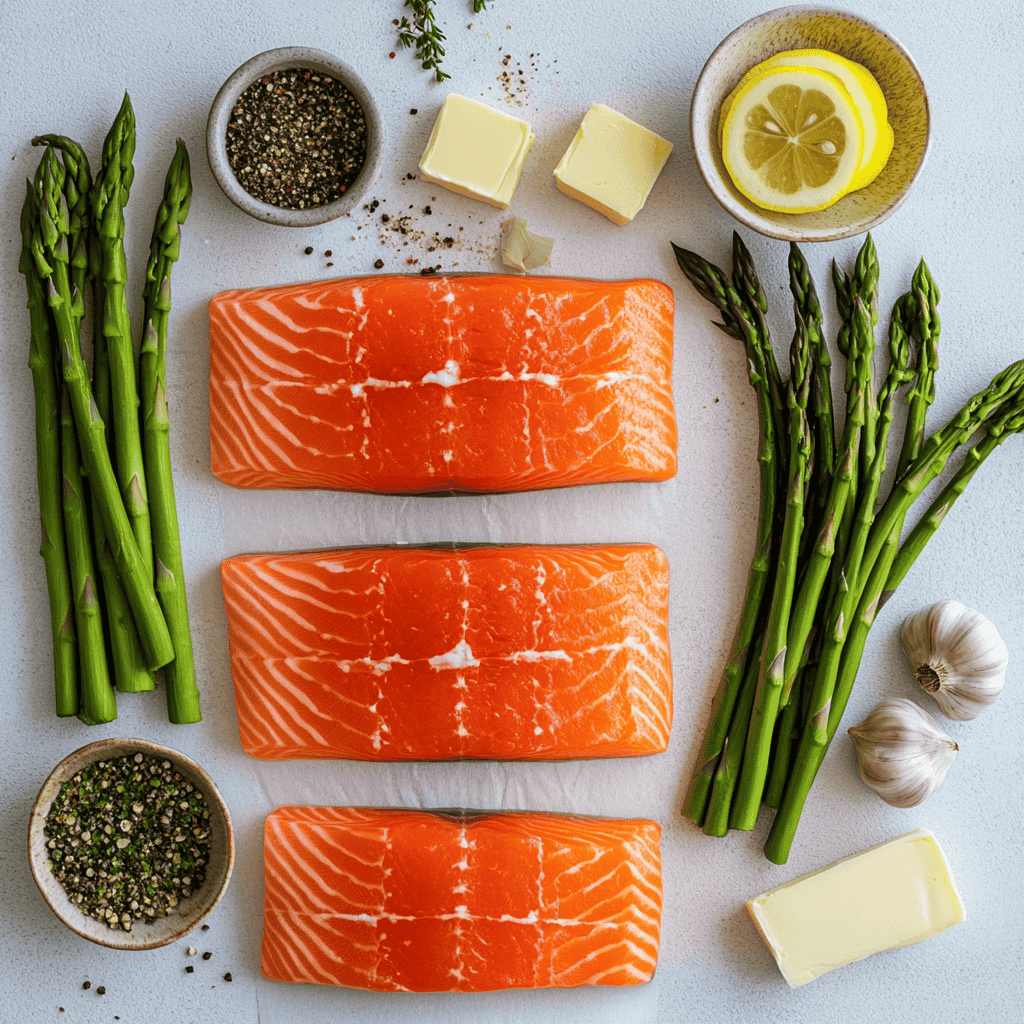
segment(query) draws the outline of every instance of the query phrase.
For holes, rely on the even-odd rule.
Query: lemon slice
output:
[[[757,206],[778,212],[803,213],[826,209],[849,191],[864,152],[864,128],[858,109],[848,90],[836,76],[813,66],[768,68],[751,78],[735,97],[724,123],[722,151],[725,165],[738,189]]]
[[[771,67],[788,66],[816,67],[838,77],[857,105],[864,128],[865,143],[861,163],[851,185],[850,192],[866,186],[878,176],[890,157],[894,141],[893,131],[888,122],[888,112],[885,97],[872,74],[862,65],[832,52],[818,49],[805,49],[780,52],[747,72],[722,104],[719,123],[723,127],[729,111],[735,99],[751,81]]]

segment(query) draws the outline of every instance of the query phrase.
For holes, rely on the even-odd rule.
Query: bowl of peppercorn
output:
[[[36,885],[55,915],[76,933],[96,943],[115,949],[149,949],[173,943],[201,923],[219,902],[229,882],[234,862],[234,841],[228,810],[212,779],[200,766],[180,752],[140,739],[109,739],[83,746],[61,761],[44,782],[31,813],[28,840],[31,868]]]
[[[382,126],[374,99],[356,72],[344,62],[324,51],[301,47],[283,47],[261,53],[240,66],[224,83],[213,102],[207,125],[207,152],[212,171],[223,192],[237,207],[261,221],[284,226],[306,227],[334,220],[358,204],[368,192],[379,169],[383,148]]]

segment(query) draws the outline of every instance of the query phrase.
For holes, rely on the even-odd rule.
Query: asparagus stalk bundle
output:
[[[786,386],[774,375],[762,291],[747,248],[735,234],[732,278],[696,254],[673,245],[678,265],[699,293],[718,307],[723,332],[744,342],[759,414],[761,491],[757,545],[734,647],[712,704],[710,717],[684,801],[683,813],[710,834],[723,835],[730,828],[753,829],[762,803],[777,809],[764,849],[769,860],[785,864],[809,790],[843,716],[873,620],[982,463],[1011,434],[1024,431],[1024,361],[1010,365],[942,427],[926,437],[925,416],[933,399],[939,329],[937,289],[922,259],[907,292],[896,302],[888,327],[888,368],[881,381],[874,381],[879,270],[873,242],[869,234],[849,275],[832,266],[832,279],[841,321],[835,345],[846,361],[846,414],[838,440],[831,398],[831,362],[821,329],[821,311],[807,265],[797,246],[792,244],[789,264],[796,328],[790,354],[791,376]],[[964,462],[901,544],[903,524],[913,503],[942,472],[953,452],[977,437]],[[890,493],[882,496],[890,430],[902,392],[906,392],[906,428]]]
[[[92,285],[95,326],[93,341],[93,397],[98,412],[105,425],[108,451],[114,460],[113,436],[110,426],[110,384],[103,320],[104,288],[100,268],[99,237],[92,222],[91,206],[92,180],[87,157],[78,143],[64,136],[44,135],[32,139],[33,145],[50,145],[61,152],[65,169],[64,193],[69,209],[69,251],[75,254],[71,260],[72,291],[82,300]],[[116,689],[123,692],[140,692],[155,689],[154,673],[147,665],[110,546],[103,528],[101,515],[93,495],[91,512],[95,554],[106,610],[105,624]],[[74,302],[79,326],[84,314],[84,300]]]
[[[191,191],[187,153],[179,141],[156,222],[145,291],[146,321],[142,378],[138,378],[125,297],[124,210],[133,176],[134,117],[127,94],[105,142],[102,169],[92,182],[87,158],[77,142],[60,135],[39,136],[32,143],[46,147],[25,201],[22,217],[23,250],[19,268],[26,278],[31,326],[30,362],[36,395],[38,477],[44,537],[41,547],[50,594],[58,715],[76,715],[91,724],[117,717],[107,663],[112,663],[118,689],[132,692],[154,688],[153,670],[164,668],[170,721],[192,722],[200,720],[170,465],[164,366],[171,265],[177,258]],[[153,440],[147,442],[160,525],[151,533],[139,407]],[[81,346],[87,294],[92,290],[95,364],[91,381]],[[66,396],[62,428],[56,398]]]

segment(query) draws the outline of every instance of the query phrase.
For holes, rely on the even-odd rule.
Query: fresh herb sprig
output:
[[[446,37],[435,21],[433,6],[435,0],[405,0],[404,6],[412,12],[412,22],[404,15],[398,25],[398,34],[399,44],[405,48],[415,48],[415,55],[424,70],[433,70],[438,84],[451,77],[440,68],[441,61],[445,54],[442,44]],[[480,2],[482,6],[481,0],[474,0],[474,10],[478,10],[476,4]]]

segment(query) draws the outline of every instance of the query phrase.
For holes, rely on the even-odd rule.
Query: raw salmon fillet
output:
[[[666,479],[675,475],[677,438],[671,387],[674,299],[668,286],[653,280],[614,282],[505,276],[422,277],[417,275],[348,279],[264,289],[225,291],[211,300],[210,433],[213,471],[221,480],[245,488],[321,488],[386,493],[514,491],[599,482]]]
[[[667,748],[672,715],[672,680],[668,633],[668,561],[661,550],[651,545],[408,548],[358,548],[291,554],[258,554],[233,557],[222,562],[222,582],[228,617],[231,662],[242,747],[257,758],[346,758],[382,761],[467,758],[554,759],[651,754]]]
[[[653,977],[659,948],[662,895],[659,825],[652,821],[590,818],[537,813],[442,812],[397,809],[280,807],[267,817],[265,833],[265,909],[262,954],[262,973],[272,980],[339,985],[379,991],[487,991],[499,989],[641,984]]]

